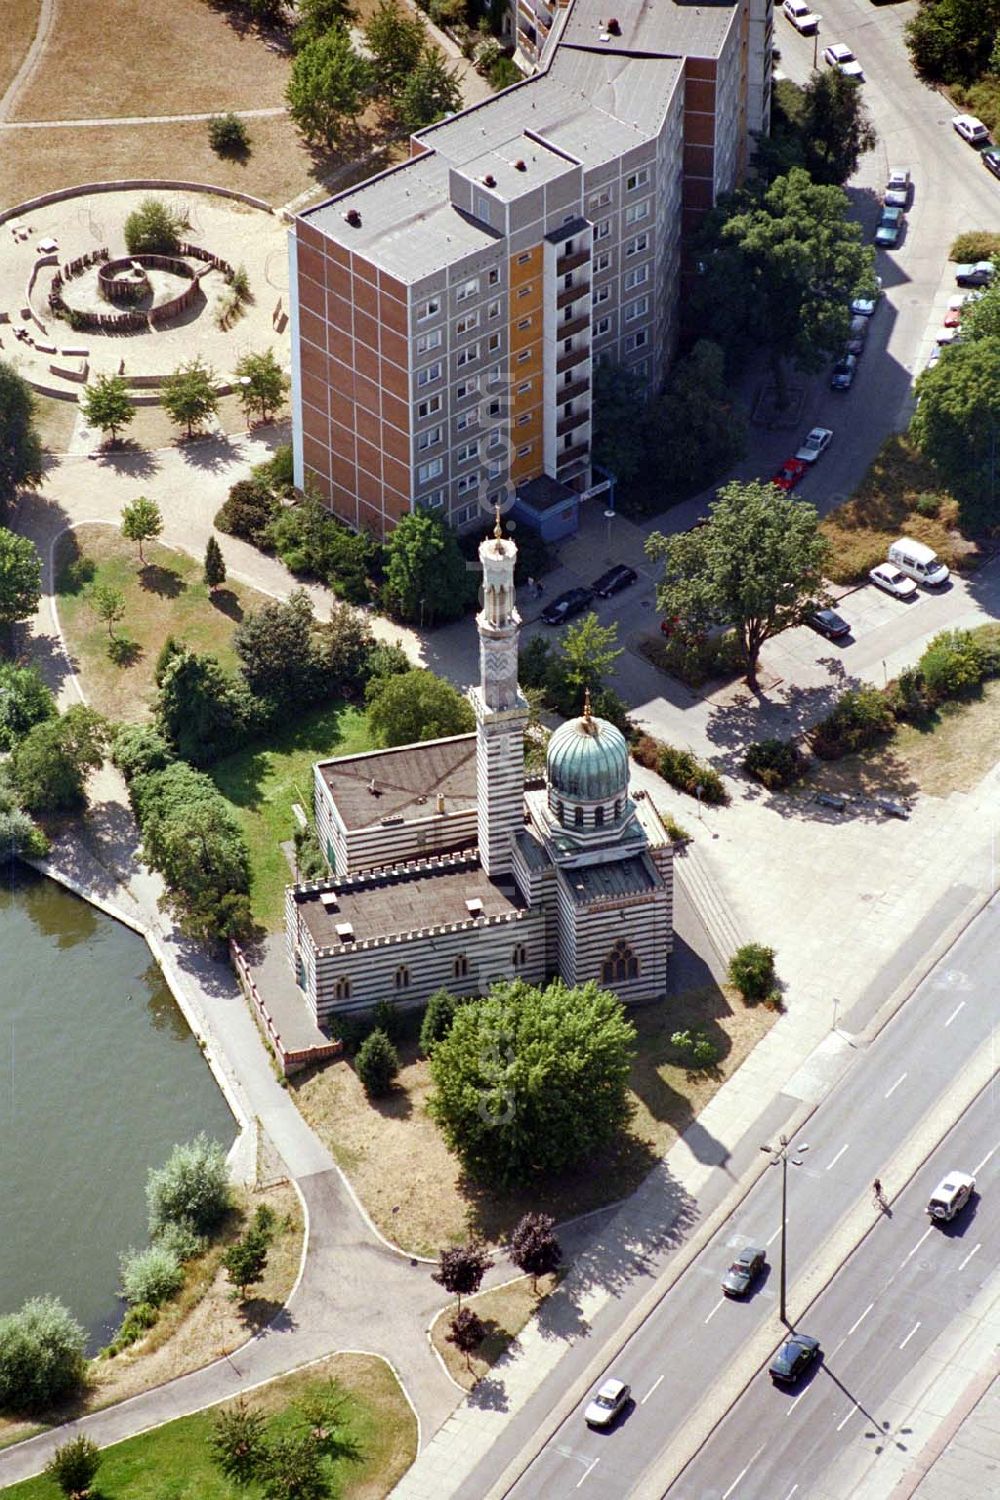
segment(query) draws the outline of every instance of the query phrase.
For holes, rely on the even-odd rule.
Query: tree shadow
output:
[[[467,1398],[468,1404],[480,1409],[504,1412],[509,1410],[509,1398],[503,1382],[494,1375],[485,1375],[478,1380]]]
[[[159,470],[161,464],[155,453],[143,448],[133,439],[123,439],[112,445],[102,445],[96,452],[95,457],[99,465],[142,478],[151,476]]]
[[[237,1315],[241,1324],[251,1333],[259,1332],[270,1323],[282,1309],[284,1305],[281,1301],[257,1296],[238,1302]]]
[[[185,461],[195,468],[210,472],[218,472],[227,467],[240,457],[242,449],[240,442],[233,442],[227,434],[222,433],[196,434],[189,440],[185,437],[178,440],[177,447]]]
[[[119,636],[112,639],[107,645],[107,653],[113,664],[121,668],[128,668],[136,664],[145,654],[140,644],[130,637],[124,636]]]
[[[379,1114],[383,1119],[404,1121],[410,1118],[413,1112],[412,1103],[406,1091],[398,1087],[393,1087],[388,1094],[380,1096],[370,1096],[366,1094],[366,1101],[369,1107]],[[356,1075],[356,1068],[352,1059],[350,1066]]]
[[[209,597],[211,605],[228,618],[238,623],[244,619],[244,612],[237,596],[232,589],[224,588],[219,588],[211,591]]]
[[[187,590],[188,584],[175,570],[152,563],[146,563],[141,568],[138,575],[141,587],[148,592],[154,593],[164,598],[174,599]]]

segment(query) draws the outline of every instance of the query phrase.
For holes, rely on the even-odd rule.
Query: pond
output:
[[[27,1296],[57,1294],[87,1330],[90,1353],[108,1340],[124,1310],[117,1295],[119,1251],[147,1243],[145,1185],[148,1168],[162,1164],[175,1144],[204,1132],[230,1147],[236,1125],[199,1048],[142,938],[26,866],[0,867],[0,1202],[3,1206],[3,1234],[0,1240],[0,1314],[18,1309]]]

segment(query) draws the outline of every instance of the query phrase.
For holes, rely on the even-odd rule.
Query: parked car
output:
[[[967,1173],[952,1171],[947,1174],[931,1195],[926,1208],[928,1214],[935,1222],[950,1222],[970,1200],[975,1188],[975,1179]]]
[[[769,1372],[773,1381],[777,1383],[788,1384],[794,1383],[817,1358],[821,1352],[819,1340],[806,1334],[793,1333],[786,1339],[773,1358],[769,1366]]]
[[[942,345],[935,344],[927,363],[926,369],[933,369],[937,363],[942,353]]]
[[[784,0],[782,8],[785,15],[799,32],[804,34],[817,30],[821,19],[819,15],[811,11],[804,0]]]
[[[731,1297],[740,1297],[746,1295],[767,1264],[765,1250],[752,1246],[745,1246],[736,1256],[722,1280],[722,1289],[725,1295]]]
[[[989,131],[985,124],[973,115],[964,113],[953,117],[951,122],[955,130],[967,143],[975,145],[986,144],[989,140]]]
[[[791,458],[786,460],[773,476],[770,482],[783,491],[788,492],[794,488],[808,471],[808,465],[798,458]]]
[[[592,593],[601,598],[608,598],[636,582],[638,578],[638,574],[635,569],[623,564],[618,564],[603,574],[591,586]]]
[[[828,639],[840,639],[850,634],[851,628],[848,622],[831,608],[817,608],[810,609],[804,618],[804,623],[814,630]]]
[[[980,288],[989,286],[993,280],[994,270],[992,261],[984,260],[973,263],[960,264],[956,267],[955,276],[956,284],[960,287]]]
[[[851,353],[847,353],[833,365],[830,381],[831,390],[847,392],[851,387],[856,374],[858,362],[857,356]]]
[[[1000,178],[1000,150],[995,147],[990,147],[980,152],[980,159],[986,168],[995,176]]]
[[[593,594],[589,588],[577,587],[564,592],[551,602],[541,614],[541,618],[546,624],[557,625],[581,612],[592,602]]]
[[[981,292],[972,291],[957,294],[949,298],[945,315],[943,322],[945,327],[958,327],[967,308],[981,297]]]
[[[844,44],[836,43],[825,48],[823,56],[825,62],[838,70],[846,76],[853,78],[860,82],[864,80],[864,72],[851,49]]]
[[[817,426],[810,431],[795,455],[796,459],[808,465],[813,464],[829,445],[832,440],[833,434],[832,430]]]
[[[875,233],[874,241],[877,246],[884,248],[892,248],[896,246],[902,232],[905,215],[903,208],[891,207],[884,207]]]
[[[883,199],[885,205],[906,209],[909,205],[911,186],[911,173],[909,167],[892,167],[890,171]]]
[[[913,597],[918,590],[914,581],[892,565],[885,563],[870,569],[869,578],[875,585],[896,598],[905,599]]]
[[[584,1417],[588,1426],[606,1429],[614,1423],[630,1400],[630,1386],[618,1379],[610,1378],[603,1383],[594,1399],[586,1407]]]
[[[868,318],[863,315],[855,315],[851,320],[848,336],[845,347],[846,352],[859,357],[863,353],[870,326]]]
[[[882,294],[882,281],[880,277],[876,277],[876,290],[874,296],[869,296],[862,294],[855,296],[850,303],[850,310],[852,317],[871,317],[875,311]]]
[[[937,332],[935,336],[936,343],[940,346],[960,342],[961,338],[960,328],[949,323],[946,318],[945,322]]]

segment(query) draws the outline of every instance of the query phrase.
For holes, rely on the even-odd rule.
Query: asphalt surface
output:
[[[978,917],[866,1052],[851,1053],[855,1060],[794,1143],[789,1174],[788,1252],[790,1301],[797,1274],[819,1254],[845,1215],[870,1194],[873,1178],[886,1175],[888,1155],[930,1116],[944,1108],[954,1074],[991,1038],[995,1016],[995,956],[1000,938],[1000,900],[996,900]],[[745,1303],[724,1300],[719,1284],[736,1248],[748,1243],[764,1246],[776,1258],[780,1221],[780,1169],[769,1170],[641,1328],[608,1372],[632,1384],[635,1404],[611,1434],[589,1431],[576,1409],[508,1493],[528,1500],[580,1494],[581,1500],[614,1500],[633,1491],[650,1472],[722,1371],[738,1360],[747,1343],[776,1312],[778,1272],[774,1264]],[[480,1497],[530,1435],[566,1383],[567,1371],[560,1367],[558,1382],[548,1380],[457,1494]],[[723,1473],[737,1477],[730,1454],[751,1454],[760,1444],[737,1435],[731,1443],[724,1436],[700,1487],[681,1490],[685,1500],[705,1500],[726,1490],[713,1488]],[[933,1167],[917,1175],[917,1198],[935,1172]],[[907,1195],[897,1221],[913,1224]],[[814,1332],[827,1339],[829,1324],[821,1319]],[[993,1255],[983,1255],[983,1272],[993,1269]],[[994,1143],[972,1151],[973,1164]],[[834,1311],[841,1305],[837,1291],[830,1291]],[[872,1332],[882,1325],[878,1315],[870,1320]],[[942,1316],[947,1319],[949,1303],[942,1300]],[[881,1282],[865,1298],[874,1300]]]

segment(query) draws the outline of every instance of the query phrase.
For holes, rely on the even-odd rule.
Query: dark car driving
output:
[[[638,575],[635,569],[623,564],[618,564],[606,572],[591,585],[591,592],[599,598],[609,598],[637,581]]]
[[[592,589],[579,587],[564,592],[551,602],[541,614],[541,619],[548,625],[558,625],[582,611],[592,602],[593,596]]]
[[[722,1289],[727,1297],[740,1297],[746,1295],[749,1290],[766,1266],[766,1255],[764,1250],[753,1246],[746,1246],[738,1253],[721,1282]]]
[[[787,1338],[773,1358],[769,1366],[769,1372],[773,1381],[788,1384],[794,1383],[817,1358],[820,1352],[820,1344],[818,1339],[805,1334],[794,1333]]]

